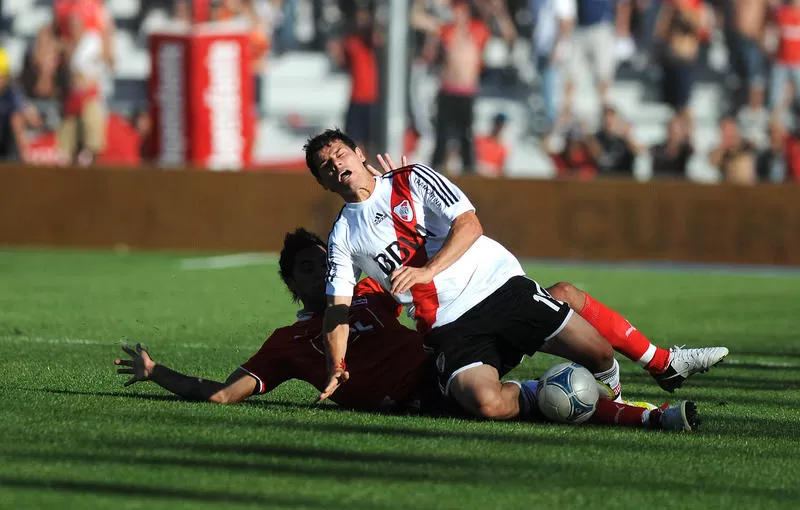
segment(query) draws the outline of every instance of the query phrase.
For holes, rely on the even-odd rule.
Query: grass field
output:
[[[0,507],[5,508],[482,508],[793,508],[800,500],[800,276],[790,275],[690,273],[548,265],[526,267],[543,284],[565,279],[584,287],[597,298],[616,308],[660,345],[726,345],[732,350],[727,363],[689,381],[675,396],[664,393],[639,367],[621,358],[624,394],[660,403],[665,399],[689,398],[697,401],[703,423],[698,432],[679,434],[590,426],[560,426],[373,415],[312,406],[316,391],[301,383],[287,383],[271,394],[234,406],[181,402],[149,382],[124,389],[112,363],[122,341],[144,342],[158,361],[186,373],[222,380],[254,351],[274,328],[293,320],[295,308],[279,281],[275,262],[217,270],[184,270],[178,255],[2,251],[0,261]],[[537,355],[511,374],[518,378],[533,377],[555,360]]]

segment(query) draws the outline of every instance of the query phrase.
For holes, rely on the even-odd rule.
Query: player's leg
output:
[[[516,418],[520,412],[520,387],[513,383],[501,383],[498,372],[493,366],[482,364],[455,374],[450,382],[449,391],[452,396],[466,411],[475,416],[482,418],[496,420],[506,420]]]
[[[558,331],[540,347],[540,351],[559,356],[584,366],[593,373],[595,379],[607,386],[613,393],[613,399],[620,399],[621,387],[619,372],[619,366],[613,354],[613,349],[610,343],[604,338],[584,319],[580,315],[572,313],[568,316],[566,321]]]
[[[697,427],[698,421],[696,406],[693,402],[685,401],[673,406],[666,404],[659,409],[651,404],[636,405],[623,402],[614,402],[606,398],[599,398],[595,410],[587,423],[609,425],[677,431],[690,431]],[[528,416],[535,420],[546,420],[535,404],[535,398],[539,383],[538,379],[515,384],[520,385],[520,413]],[[531,394],[533,406],[527,413],[522,409],[524,402],[522,395]]]
[[[568,303],[573,310],[578,313],[592,325],[617,351],[651,371],[660,372],[664,370],[668,363],[669,351],[654,345],[622,316],[593,298],[589,294],[566,282],[559,282],[546,290],[556,299]]]
[[[614,357],[612,346],[593,328],[564,302],[556,300],[534,280],[523,276],[511,278],[503,287],[490,297],[494,307],[487,311],[486,320],[498,324],[498,344],[500,349],[511,346],[528,355],[542,351],[558,355],[584,366],[592,372],[597,380],[609,386],[616,399],[620,394],[619,367]]]
[[[502,304],[489,297],[452,323],[432,329],[425,337],[426,348],[434,352],[433,358],[440,391],[446,397],[450,397],[465,411],[470,415],[484,419],[501,420],[516,418],[520,411],[520,387],[513,383],[501,383],[500,377],[518,364],[522,357],[522,353],[510,348],[501,353],[496,342],[496,329],[503,324],[495,320],[492,314]]]
[[[613,402],[607,399],[601,398],[598,402],[595,411],[588,422],[596,424],[628,426],[629,427],[658,429],[676,431],[690,431],[697,427],[698,423],[696,405],[692,402],[686,400],[674,406],[658,408],[652,410],[623,403]]]
[[[627,320],[618,313],[595,299],[587,293],[566,282],[560,282],[547,289],[554,298],[567,303],[586,320],[618,351],[630,359],[638,363],[652,374],[662,388],[668,391],[672,391],[681,385],[685,379],[694,374],[704,372],[722,361],[728,353],[728,349],[724,347],[714,347],[691,349],[682,349],[675,347],[668,350],[654,344]]]
[[[449,139],[451,135],[452,125],[451,119],[454,115],[452,103],[453,98],[446,93],[440,92],[437,101],[437,111],[435,119],[435,144],[433,153],[431,159],[432,164],[435,168],[440,169],[444,163],[446,158]]]

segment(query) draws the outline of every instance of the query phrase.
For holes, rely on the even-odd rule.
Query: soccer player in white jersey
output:
[[[586,366],[603,383],[619,396],[619,370],[610,344],[579,315],[572,312],[568,305],[551,297],[536,281],[526,278],[518,260],[500,244],[482,235],[482,227],[468,198],[445,177],[422,165],[411,165],[376,178],[364,167],[365,156],[349,137],[337,130],[330,130],[310,140],[306,146],[306,164],[324,188],[339,194],[347,203],[335,223],[329,239],[327,288],[328,302],[324,323],[330,380],[319,398],[325,399],[350,377],[346,365],[348,309],[354,287],[362,271],[376,280],[413,313],[418,329],[426,334],[425,344],[435,356],[441,390],[475,416],[492,419],[517,418],[521,408],[529,408],[532,395],[517,383],[500,383],[499,373],[511,359],[516,364],[523,354],[534,354],[546,343],[546,350]]]

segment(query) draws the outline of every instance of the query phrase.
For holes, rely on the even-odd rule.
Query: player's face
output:
[[[356,190],[367,186],[372,177],[364,165],[365,157],[359,147],[354,150],[347,146],[344,142],[337,140],[322,149],[317,154],[317,162],[319,170],[319,175],[318,179],[324,188],[346,196],[350,195]]]
[[[305,304],[325,299],[325,277],[327,270],[327,261],[326,250],[320,246],[313,246],[300,251],[296,256],[293,271],[292,288],[295,292]]]

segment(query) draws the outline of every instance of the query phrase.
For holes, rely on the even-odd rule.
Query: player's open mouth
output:
[[[352,172],[348,170],[344,170],[339,176],[339,181],[343,183],[348,182],[352,174]]]

